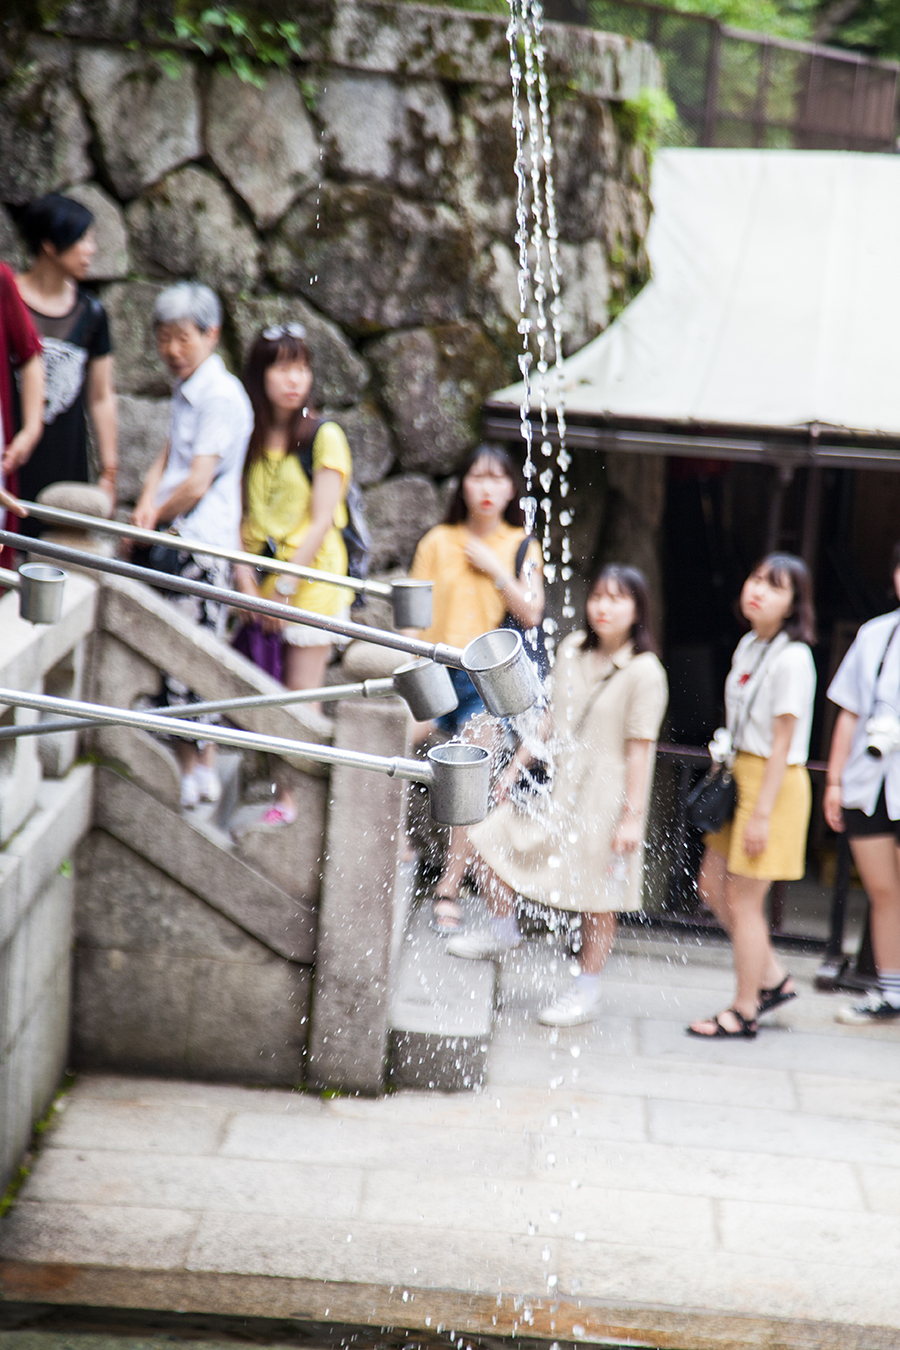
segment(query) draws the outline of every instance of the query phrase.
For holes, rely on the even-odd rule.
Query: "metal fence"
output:
[[[682,143],[699,146],[859,150],[889,152],[897,148],[898,63],[875,60],[853,52],[732,29],[715,19],[630,0],[546,0],[547,19],[578,23],[650,42],[664,64],[668,90],[678,110]]]

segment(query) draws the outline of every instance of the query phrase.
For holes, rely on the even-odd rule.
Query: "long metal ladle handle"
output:
[[[389,599],[393,591],[389,584],[325,572],[317,569],[194,540],[168,532],[155,531],[120,522],[26,501],[21,501],[29,515],[46,523],[77,526],[82,529],[128,539],[151,545],[157,544],[195,554],[199,553],[249,565],[262,570],[325,583]]]
[[[190,704],[173,708],[155,709],[156,715],[168,718],[179,715],[186,719],[217,713],[274,706],[287,706],[309,702],[330,702],[348,698],[374,698],[395,695],[397,691],[393,679],[381,678],[356,683],[295,691],[284,690],[276,694],[258,695]],[[0,729],[0,743],[25,737],[79,730],[91,724],[80,718],[10,726]],[[98,721],[96,725],[109,724],[107,719],[105,723]]]
[[[276,618],[292,623],[302,623],[348,639],[366,641],[456,668],[462,668],[462,650],[442,644],[433,644],[357,623],[341,621],[300,609],[292,605],[247,596],[235,591],[152,570],[47,541],[0,530],[0,545],[8,545],[14,549],[72,564],[81,568],[127,577],[166,591],[192,595],[226,604],[236,609]],[[172,547],[175,536],[162,536]]]
[[[364,752],[333,748],[235,729],[203,725],[202,740],[237,748],[268,751],[277,754],[304,758],[326,764],[344,765],[371,770],[410,781],[430,784],[434,776],[431,765],[406,758],[379,756]],[[0,705],[27,707],[41,712],[67,713],[81,719],[128,726],[194,741],[198,740],[198,725],[188,720],[49,696],[27,693],[19,690],[0,687]]]

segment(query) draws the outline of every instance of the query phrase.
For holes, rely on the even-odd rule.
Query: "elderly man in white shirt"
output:
[[[181,282],[163,291],[157,298],[152,318],[159,355],[174,377],[168,441],[149,470],[132,517],[133,524],[149,529],[172,529],[191,539],[227,547],[240,548],[241,475],[252,424],[252,407],[241,382],[227,371],[216,351],[221,329],[221,308],[216,294],[202,284]],[[217,801],[221,788],[215,766],[215,747],[208,743],[202,748],[179,740],[175,747],[182,770],[182,807],[192,808],[201,800]],[[181,552],[169,560],[177,575],[219,586],[229,584],[229,565],[212,557]],[[222,636],[228,611],[223,604],[171,593],[172,602],[201,625]],[[181,682],[164,674],[162,700],[168,707],[197,700]],[[152,549],[144,562],[160,565],[162,561]]]

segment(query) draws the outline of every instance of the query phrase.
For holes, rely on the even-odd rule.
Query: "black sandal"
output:
[[[739,1025],[737,1030],[730,1030],[724,1026],[720,1020],[724,1013],[719,1013],[707,1020],[716,1027],[715,1031],[709,1034],[695,1030],[693,1026],[686,1027],[687,1033],[703,1039],[730,1038],[741,1038],[752,1039],[756,1037],[758,1029],[758,1023],[755,1018],[749,1019],[745,1018],[735,1007],[725,1010],[732,1014],[737,1020]]]
[[[448,895],[435,894],[432,898],[432,913],[430,923],[431,931],[441,938],[447,938],[461,932],[463,925],[462,910],[456,898]]]
[[[796,990],[786,991],[785,986],[792,977],[788,973],[777,987],[767,989],[763,988],[759,992],[759,1001],[758,1016],[766,1013],[797,997]]]

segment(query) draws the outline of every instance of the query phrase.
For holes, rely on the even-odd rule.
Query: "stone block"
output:
[[[411,658],[405,653],[373,643],[358,641],[352,641],[345,650],[341,665],[342,679],[349,683],[357,682],[369,679],[390,677],[398,666],[408,663]]]
[[[476,86],[462,91],[459,119],[460,135],[459,151],[453,166],[452,198],[474,224],[491,233],[511,242],[515,231],[516,191],[513,170],[516,156],[515,132],[512,123],[510,90]]]
[[[159,691],[159,668],[132,647],[119,640],[111,632],[100,629],[91,638],[91,658],[88,664],[88,686],[84,694],[88,701],[131,708],[139,698],[153,696]],[[108,593],[104,588],[102,595],[105,599]]]
[[[263,943],[278,955],[302,961],[311,959],[314,937],[314,916],[310,899],[285,893],[281,888],[206,837],[186,820],[110,769],[98,770],[95,809],[95,823]]]
[[[0,1239],[0,1255],[10,1260],[78,1264],[160,1270],[184,1268],[198,1223],[197,1215],[174,1210],[87,1205],[39,1205],[22,1200],[15,1208]]]
[[[268,960],[267,950],[242,929],[134,851],[101,830],[91,830],[78,850],[76,931],[79,948],[169,954],[176,957],[255,964]]]
[[[167,441],[170,405],[169,399],[140,398],[120,393],[118,397],[119,469],[117,488],[119,500],[128,503],[137,501],[145,475]]]
[[[84,205],[94,216],[94,227],[97,249],[86,278],[89,282],[117,280],[126,277],[130,271],[129,246],[124,217],[120,208],[96,183],[84,183],[65,188],[66,195]]]
[[[190,1020],[194,959],[175,956],[163,950],[144,952],[79,947],[75,954],[73,1023],[73,1060],[77,1067],[171,1074],[183,1073]]]
[[[246,965],[221,962],[198,962],[195,969],[191,1023],[185,1065],[188,1076],[289,1086],[302,1082],[312,975],[311,968],[271,957],[263,965]]]
[[[186,277],[206,283],[221,295],[234,295],[253,284],[259,272],[258,245],[252,230],[239,216],[232,200],[218,179],[205,170],[189,166],[175,171],[149,189],[128,208],[127,217],[136,267],[149,275],[173,278]]]
[[[392,180],[404,188],[434,199],[440,199],[448,152],[457,138],[452,108],[440,85],[435,82],[399,82],[385,75],[332,71],[317,104],[317,113],[321,117],[333,167],[338,176]]]
[[[62,866],[74,857],[78,843],[89,827],[93,790],[93,765],[83,764],[73,768],[63,780],[41,783],[37,801],[37,810],[7,846],[7,854],[18,861],[18,901],[20,914],[49,885]]]
[[[132,781],[138,784],[167,806],[176,811],[180,809],[181,777],[179,762],[170,746],[148,733],[129,727],[112,725],[98,728],[92,734],[94,746],[101,756],[122,766]]]
[[[38,741],[40,762],[43,776],[49,779],[60,779],[66,776],[73,765],[78,751],[79,732],[69,731],[42,735]],[[83,695],[83,681],[86,640],[82,640],[68,655],[44,676],[44,693],[55,697],[81,699]]]
[[[152,327],[152,313],[156,298],[164,288],[165,283],[141,280],[114,283],[104,290],[102,298],[107,311],[115,350],[116,383],[119,394],[165,395],[167,403],[170,392],[170,381],[157,353]],[[124,426],[128,427],[129,409],[123,413]],[[124,467],[128,470],[128,461],[126,457]]]
[[[199,137],[200,119],[193,67],[186,62],[178,79],[168,75],[152,60],[142,55],[109,48],[86,46],[79,51],[77,62],[78,83],[89,108],[98,138],[106,170],[119,197],[127,202],[173,169],[203,153]]]
[[[606,253],[602,244],[596,239],[579,246],[564,244],[559,245],[561,286],[561,324],[564,356],[569,356],[597,337],[608,325],[610,318],[608,307],[611,289]]]
[[[235,304],[233,317],[238,339],[241,359],[245,360],[256,335],[265,328],[291,322],[301,322],[306,329],[306,342],[309,349],[315,378],[313,399],[317,406],[330,405],[338,409],[356,403],[369,383],[370,373],[368,365],[352,347],[338,327],[323,317],[297,296],[265,295],[257,297],[240,297]]]
[[[397,435],[399,459],[405,471],[425,469],[440,476],[451,472],[465,450],[477,443],[481,407],[486,397],[504,382],[507,373],[501,355],[479,327],[472,323],[458,323],[391,334],[366,350],[380,378],[381,392]]]
[[[279,220],[296,196],[316,177],[319,159],[319,142],[294,78],[287,71],[269,74],[262,89],[241,80],[237,75],[214,71],[209,88],[206,125],[207,146],[214,164],[250,209],[258,226],[265,229]]]
[[[14,271],[22,271],[27,265],[27,254],[20,236],[14,225],[11,217],[4,207],[0,206],[0,259]]]
[[[71,875],[58,874],[34,901],[23,920],[25,944],[25,977],[23,999],[23,1021],[32,1018],[54,985],[57,970],[68,963],[72,944],[74,904],[74,881]]]
[[[20,204],[49,192],[91,177],[93,170],[88,153],[91,131],[71,84],[71,58],[64,46],[44,39],[32,41],[29,56],[20,63],[18,77],[14,83],[6,85],[0,107],[0,200]]]
[[[236,840],[238,856],[250,866],[263,873],[286,892],[311,897],[317,896],[320,888],[325,829],[325,817],[328,788],[325,780],[308,776],[283,763],[277,770],[278,781],[289,788],[297,805],[297,818],[293,824],[275,830],[262,826],[251,824],[241,831]]]
[[[46,1113],[59,1086],[68,1061],[71,1025],[71,953],[67,950],[56,966],[44,988],[42,999],[33,1012],[30,1024],[31,1102],[32,1121],[40,1120]]]
[[[271,243],[267,266],[282,288],[297,291],[350,331],[366,334],[392,328],[455,321],[465,313],[473,254],[471,234],[465,223],[450,207],[403,200],[382,186],[324,184],[315,198],[301,202],[288,213]]]
[[[313,1083],[378,1093],[384,1084],[389,1026],[390,974],[397,863],[402,811],[402,783],[382,775],[368,775],[363,787],[358,769],[334,767],[331,778],[325,867],[320,902],[311,1033],[309,1043],[308,1074]],[[346,746],[365,745],[371,752],[387,755],[404,753],[407,717],[401,706],[349,703],[339,705],[334,744]]]
[[[397,565],[405,569],[410,565],[418,542],[424,533],[441,519],[442,513],[438,491],[429,477],[410,474],[392,477],[368,489],[365,494],[366,517],[372,536],[371,566],[373,572]]]
[[[6,844],[31,813],[35,805],[40,777],[40,763],[37,737],[29,737],[3,743],[0,747],[0,844]],[[38,715],[24,710],[9,710],[0,722],[3,726],[36,721]]]
[[[394,462],[395,446],[389,426],[374,402],[367,400],[355,407],[336,409],[334,415],[346,434],[351,449],[354,479],[362,486],[368,486],[382,480]],[[324,408],[323,416],[332,416],[331,409]]]

